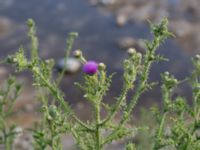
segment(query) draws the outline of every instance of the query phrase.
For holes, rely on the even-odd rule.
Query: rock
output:
[[[193,34],[195,27],[194,29],[193,24],[188,21],[184,20],[178,20],[174,21],[171,21],[169,27],[172,32],[176,34],[175,35],[179,38],[183,38],[191,35],[192,34]]]
[[[98,5],[98,0],[89,0],[90,5],[94,6]]]
[[[66,73],[75,73],[80,69],[81,65],[81,64],[77,59],[73,58],[68,58],[66,64]],[[65,65],[65,59],[63,58],[64,59],[60,59],[56,65],[56,68],[60,71],[62,71],[64,69]]]
[[[11,28],[11,22],[8,18],[0,16],[0,32],[1,34],[7,31]]]
[[[127,49],[131,47],[134,47],[135,43],[136,45],[136,40],[134,38],[130,37],[124,37],[126,38],[122,38],[118,40],[118,44],[119,48],[123,49]]]
[[[105,6],[114,4],[116,1],[117,0],[90,0],[90,2],[89,0],[90,4],[94,6],[99,5],[104,5]]]
[[[165,9],[160,8],[159,10],[155,11],[155,16],[152,16],[154,22],[157,23],[161,22],[162,19],[166,17],[169,17],[169,12]]]
[[[119,39],[117,42],[117,43],[120,49],[128,50],[126,49],[133,47],[137,50],[142,51],[144,51],[146,47],[145,48],[145,44],[143,40],[144,39],[136,39],[132,37],[126,37]]]
[[[191,25],[190,29],[187,34],[185,32],[185,35],[181,37],[177,38],[177,40],[186,51],[194,54],[197,53],[199,53],[200,49],[200,44],[199,46],[200,40],[200,29],[199,27],[200,23],[195,23],[197,24],[191,23]]]
[[[139,51],[144,51],[146,49],[146,45],[145,44],[144,39],[138,39],[136,43],[135,48],[141,50]]]
[[[8,72],[8,71],[5,67],[1,66],[0,67],[0,76],[5,76]]]
[[[181,6],[180,4],[180,9],[182,12],[186,12],[192,14],[193,16],[192,15],[193,19],[195,19],[193,18],[199,19],[200,11],[199,7],[200,5],[200,1],[198,0],[184,0],[186,1],[182,1],[180,2]]]
[[[100,0],[101,3],[105,5],[110,5],[115,3],[117,1],[115,0]]]
[[[116,24],[120,27],[124,26],[130,19],[130,15],[131,16],[134,9],[133,6],[129,5],[131,6],[126,6],[121,8],[117,11],[116,18]]]
[[[116,20],[116,22],[117,26],[122,27],[128,22],[128,17],[126,15],[121,14],[117,15]]]
[[[158,8],[155,3],[149,2],[142,2],[138,4],[131,4],[131,2],[128,6],[127,4],[119,9],[120,10],[116,10],[117,13],[116,22],[118,26],[122,26],[126,24],[129,21],[136,23],[146,23],[148,19],[149,20],[160,21],[163,16],[169,16],[169,12],[161,6],[165,4],[160,4]]]
[[[31,135],[30,133],[24,132],[24,133],[20,135],[15,137],[13,147],[13,149],[18,150],[33,150],[32,141],[33,140]]]
[[[150,4],[146,3],[148,4],[139,7],[135,7],[135,9],[133,11],[131,16],[129,17],[133,19],[130,20],[133,20],[135,22],[146,22],[147,19],[151,19],[154,13],[155,12],[153,12],[155,8],[154,7],[152,3],[148,3]]]

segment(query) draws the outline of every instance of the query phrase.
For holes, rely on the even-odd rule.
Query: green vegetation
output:
[[[107,145],[114,141],[120,140],[125,138],[134,139],[135,135],[143,133],[142,143],[149,143],[148,147],[144,148],[138,143],[133,142],[134,140],[128,142],[125,148],[126,150],[147,149],[158,150],[165,149],[174,150],[172,149],[183,150],[200,150],[200,138],[199,131],[200,123],[199,119],[200,111],[200,85],[199,81],[200,73],[200,56],[198,55],[193,59],[194,69],[193,73],[183,81],[179,81],[167,72],[162,75],[162,84],[161,89],[163,102],[163,106],[161,110],[156,107],[152,109],[155,119],[155,128],[153,132],[148,127],[151,123],[143,121],[141,127],[130,126],[132,112],[138,102],[141,95],[147,90],[151,90],[156,83],[150,83],[148,79],[151,67],[154,62],[163,61],[168,60],[155,52],[163,41],[173,35],[169,32],[167,27],[168,23],[167,19],[163,19],[161,23],[156,25],[151,24],[151,29],[153,36],[153,41],[145,41],[146,47],[146,52],[143,56],[133,48],[128,50],[128,57],[124,60],[124,64],[123,84],[121,92],[116,99],[116,103],[112,105],[106,104],[103,99],[106,94],[109,90],[111,83],[113,74],[107,75],[105,64],[99,62],[97,70],[91,70],[87,68],[84,75],[84,83],[76,83],[84,92],[84,97],[91,105],[93,111],[92,116],[92,120],[85,122],[78,118],[70,106],[64,98],[64,94],[59,88],[59,84],[63,76],[64,71],[55,79],[52,75],[54,63],[53,59],[43,60],[38,56],[38,40],[36,36],[36,30],[34,20],[28,20],[29,32],[28,34],[31,40],[31,55],[29,59],[26,55],[27,51],[22,47],[13,55],[8,56],[5,61],[15,67],[18,72],[29,70],[33,76],[33,84],[37,90],[38,95],[38,99],[42,105],[41,109],[42,115],[42,121],[32,129],[33,141],[33,147],[37,150],[44,150],[50,148],[53,150],[62,150],[63,148],[61,141],[62,136],[66,134],[72,135],[78,147],[83,150],[102,150]],[[16,98],[20,90],[20,86],[14,82],[12,78],[8,80],[8,85],[7,89],[1,92],[0,107],[1,118],[0,123],[0,140],[1,144],[5,144],[6,150],[10,150],[15,133],[13,125],[9,130],[5,126],[6,119],[12,111],[13,98],[8,98],[12,84],[16,85],[14,98]],[[172,98],[172,93],[175,87],[183,82],[189,82],[193,90],[193,105],[189,106],[184,98],[179,96]],[[71,33],[67,41],[66,60],[67,60],[77,33]],[[75,51],[74,54],[84,65],[89,62],[83,55],[81,51]],[[130,91],[135,91],[130,100],[127,99],[127,93]],[[114,119],[118,112],[123,112],[118,121]],[[104,118],[100,114],[103,109],[107,114]],[[91,64],[95,67],[95,63],[90,61],[89,68]],[[4,105],[7,105],[9,109],[3,109]],[[144,139],[146,133],[148,138]],[[11,99],[12,103],[6,99]]]

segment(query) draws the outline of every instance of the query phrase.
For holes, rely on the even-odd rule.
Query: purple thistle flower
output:
[[[92,75],[96,73],[98,69],[98,64],[94,61],[88,61],[84,64],[83,68],[83,72],[89,75]]]

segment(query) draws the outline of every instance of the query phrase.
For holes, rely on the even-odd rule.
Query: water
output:
[[[109,69],[109,73],[114,72],[118,73],[114,78],[111,91],[106,98],[111,101],[112,97],[117,96],[121,88],[122,82],[122,74],[123,72],[121,62],[126,56],[125,52],[119,49],[115,42],[118,39],[122,37],[131,36],[135,38],[148,38],[150,37],[148,24],[128,24],[122,28],[118,28],[115,23],[115,19],[113,14],[108,12],[103,12],[95,7],[90,6],[86,0],[19,0],[0,0],[0,16],[4,16],[10,19],[14,25],[9,34],[0,37],[0,56],[2,58],[16,51],[19,46],[23,43],[27,49],[28,47],[28,40],[26,36],[26,30],[25,23],[28,18],[33,18],[37,24],[38,34],[40,41],[40,55],[44,58],[48,58],[52,57],[57,60],[63,56],[65,47],[65,40],[69,32],[76,31],[79,33],[79,38],[75,41],[74,49],[81,48],[85,56],[89,59],[95,60],[99,62],[105,62]],[[170,62],[164,62],[154,65],[150,77],[151,82],[160,78],[160,73],[166,70],[173,74],[180,79],[182,79],[191,72],[191,68],[190,57],[186,52],[181,49],[183,48],[173,40],[169,40],[160,48],[159,52],[169,58],[170,58]],[[65,76],[61,86],[66,95],[67,99],[73,104],[83,100],[81,95],[83,93],[78,89],[74,87],[73,82],[82,80],[82,74],[79,73],[73,76]],[[159,101],[160,93],[156,90],[143,95],[140,105],[147,105],[153,101]],[[183,91],[179,92],[184,95],[189,95]],[[186,91],[188,88],[186,85],[185,87]]]

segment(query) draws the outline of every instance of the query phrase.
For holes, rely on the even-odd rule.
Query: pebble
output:
[[[188,12],[193,14],[192,18],[193,16],[193,20],[194,18],[199,19],[200,11],[199,7],[200,5],[200,1],[198,0],[184,0],[186,1],[181,1],[180,4],[181,8],[180,6],[182,12]]]
[[[105,5],[110,5],[115,3],[117,1],[115,0],[101,0],[100,2]]]
[[[94,6],[99,5],[104,5],[105,6],[114,4],[117,0],[90,0],[90,2],[89,0],[90,4]]]
[[[128,19],[126,15],[121,14],[117,16],[116,19],[116,23],[118,27],[123,27],[128,21]]]
[[[1,34],[7,31],[11,28],[11,22],[8,18],[0,16],[0,32]]]
[[[140,4],[135,4],[130,2],[130,4],[129,5],[125,4],[125,5],[118,9],[116,9],[116,13],[117,17],[116,18],[116,22],[118,26],[122,26],[126,24],[128,20],[129,21],[135,23],[146,23],[148,19],[151,20],[158,20],[164,16],[168,16],[169,15],[167,11],[167,10],[161,8],[159,9],[158,10],[154,3],[150,2],[148,2]]]
[[[119,42],[117,43],[120,49],[127,49],[131,47],[134,47],[135,43],[136,45],[136,40],[134,38],[130,37],[123,37],[125,38],[121,38],[117,41]]]
[[[8,72],[8,71],[5,67],[1,66],[0,67],[0,76],[3,76],[7,74]]]
[[[81,65],[81,63],[76,59],[71,57],[67,59],[66,66],[66,73],[75,73],[80,69]],[[56,67],[59,71],[63,70],[65,66],[65,59],[63,59],[65,58],[61,59],[57,62]]]
[[[185,20],[175,20],[177,21],[172,21],[170,22],[170,26],[169,26],[171,31],[174,33],[175,33],[176,36],[180,38],[185,37],[186,37],[192,34],[195,28],[194,27],[191,23]]]
[[[26,132],[20,135],[21,136],[16,136],[14,140],[13,147],[13,149],[18,150],[33,150],[32,141],[33,140],[31,134]]]
[[[151,19],[154,13],[155,13],[154,10],[155,12],[154,8],[155,9],[153,5],[154,4],[149,3],[151,4],[144,5],[137,8],[136,6],[135,8],[132,12],[132,15],[130,16],[131,20],[133,20],[135,22],[146,22],[147,19]]]
[[[132,16],[133,8],[134,10],[133,6],[129,5],[131,6],[126,6],[122,8],[119,9],[116,15],[116,24],[120,27],[125,26],[123,25],[127,25],[125,24],[130,20],[130,16]]]
[[[133,47],[140,51],[144,51],[146,47],[144,42],[143,39],[136,39],[132,37],[125,37],[120,39],[117,41],[117,43],[119,48],[122,49],[127,50],[129,48]]]

